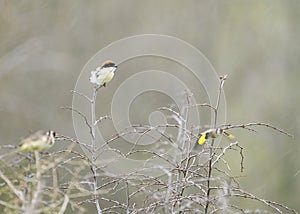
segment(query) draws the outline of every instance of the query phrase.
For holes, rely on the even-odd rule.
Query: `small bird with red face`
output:
[[[223,134],[225,136],[230,140],[234,140],[235,139],[235,135],[234,137],[233,135],[226,132],[225,132],[223,128],[217,128],[215,129],[209,129],[205,131],[200,134],[197,140],[198,144],[202,145],[203,144],[209,139],[213,139],[218,137],[219,136]]]
[[[98,86],[103,86],[105,87],[107,83],[111,81],[114,76],[114,73],[117,67],[117,66],[113,61],[109,60],[107,60],[100,66],[102,67],[97,67],[96,70],[91,71],[91,73],[90,82],[97,85]]]
[[[19,146],[19,151],[27,151],[31,152],[45,150],[50,148],[55,142],[56,133],[53,131],[44,131],[40,130],[42,131],[38,131],[35,133],[26,138],[22,139]]]

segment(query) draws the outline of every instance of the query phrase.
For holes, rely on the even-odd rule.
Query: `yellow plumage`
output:
[[[113,79],[114,75],[114,72],[107,72],[107,75],[106,73],[105,77],[103,81],[103,84],[105,84],[109,82]]]
[[[219,133],[219,129],[210,129],[208,130],[207,130],[201,133],[198,139],[198,144],[202,145],[203,144],[209,139],[211,138],[215,138],[220,134],[222,133]]]
[[[204,137],[207,135],[203,134],[198,138],[198,144],[202,145],[203,144],[205,143],[207,139]]]

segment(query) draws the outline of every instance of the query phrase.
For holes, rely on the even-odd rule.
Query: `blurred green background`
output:
[[[180,38],[198,48],[211,62],[219,74],[230,74],[225,86],[227,105],[227,121],[231,123],[266,122],[282,128],[294,135],[294,140],[271,130],[260,128],[256,134],[240,130],[234,132],[245,149],[245,171],[241,183],[244,188],[262,198],[273,200],[299,210],[300,174],[299,136],[300,118],[298,112],[300,96],[299,84],[300,74],[300,29],[299,25],[300,15],[300,1],[265,0],[245,1],[234,0],[226,1],[113,1],[52,1],[48,0],[36,1],[12,1],[0,0],[0,144],[17,144],[21,136],[27,135],[29,130],[54,129],[63,134],[74,136],[71,113],[60,109],[60,106],[71,105],[72,97],[70,91],[74,86],[82,68],[91,57],[102,48],[115,41],[132,35],[148,33],[164,34]],[[239,159],[231,159],[232,165],[236,163],[238,171]]]

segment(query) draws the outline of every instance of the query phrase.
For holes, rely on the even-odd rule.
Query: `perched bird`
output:
[[[51,147],[55,142],[55,137],[56,133],[53,131],[37,131],[37,132],[31,135],[26,138],[22,139],[19,146],[19,151],[31,151],[29,152],[45,150]]]
[[[111,81],[114,76],[114,73],[117,67],[117,65],[112,61],[110,60],[106,60],[101,66],[102,67],[97,67],[96,70],[91,71],[91,73],[90,82],[99,86],[103,86],[105,87],[107,83]]]
[[[205,131],[200,134],[198,139],[197,140],[198,144],[202,145],[203,144],[209,139],[213,139],[218,137],[219,136],[223,134],[224,135],[229,139],[232,140],[236,138],[232,135],[226,132],[225,132],[223,128],[217,128],[215,129],[210,129]]]

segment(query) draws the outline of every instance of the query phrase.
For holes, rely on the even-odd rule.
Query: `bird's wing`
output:
[[[42,130],[41,130],[39,131],[38,131],[31,135],[25,138],[21,139],[19,146],[20,144],[20,146],[26,143],[37,141],[41,138],[41,136],[45,134],[46,133]]]
[[[203,135],[202,133],[198,139],[198,144],[202,145],[203,144],[205,143],[207,138],[206,137],[206,133],[203,133]]]
[[[105,78],[111,71],[112,73],[113,68],[109,68],[111,67],[107,68],[104,68],[100,69],[97,73],[97,77],[100,78]]]

